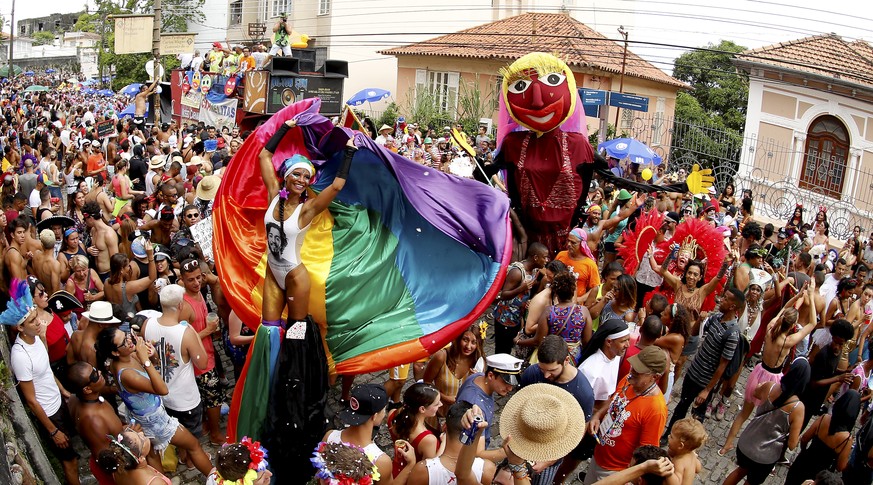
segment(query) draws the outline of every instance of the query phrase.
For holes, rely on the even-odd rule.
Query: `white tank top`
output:
[[[446,468],[438,458],[425,459],[425,465],[428,469],[429,485],[453,485],[457,484],[457,480],[455,474]],[[477,480],[481,483],[484,466],[484,460],[481,458],[475,458],[472,466],[472,470]]]
[[[370,442],[369,444],[363,447],[364,451],[370,456],[371,456],[374,462],[380,457],[385,454],[374,442]],[[341,430],[333,430],[328,436],[326,442],[329,443],[342,443]]]
[[[268,247],[268,261],[280,286],[284,289],[285,275],[301,263],[300,254],[304,241],[305,235],[311,225],[299,228],[299,219],[303,204],[299,204],[288,219],[284,221],[284,225],[273,217],[274,208],[280,199],[277,195],[273,200],[266,212],[264,219],[266,228]],[[278,226],[279,230],[284,230],[286,238],[285,244],[281,246],[281,240],[274,229],[270,230],[272,225]],[[275,274],[281,272],[281,275]]]
[[[168,387],[168,394],[163,399],[165,406],[174,411],[185,412],[199,406],[201,402],[200,393],[191,391],[197,389],[194,373],[193,363],[189,357],[188,362],[182,362],[182,342],[185,331],[188,327],[187,323],[171,326],[164,326],[159,323],[156,318],[150,318],[147,322],[143,338],[153,343],[158,354],[160,363],[156,368],[160,371],[162,376]]]

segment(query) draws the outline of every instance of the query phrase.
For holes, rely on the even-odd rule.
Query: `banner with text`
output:
[[[219,130],[223,127],[227,126],[230,130],[234,128],[238,103],[238,98],[229,98],[219,102],[213,102],[204,97],[200,108],[199,121],[203,121],[208,126],[214,126]]]

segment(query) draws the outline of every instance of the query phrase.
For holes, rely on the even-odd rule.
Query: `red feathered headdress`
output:
[[[668,251],[670,246],[675,243],[681,246],[689,239],[694,241],[697,247],[693,259],[701,261],[706,260],[706,268],[705,281],[708,281],[718,273],[722,261],[727,257],[727,249],[724,244],[724,237],[722,232],[712,226],[709,222],[697,219],[686,219],[678,225],[671,239],[660,244],[658,248]]]
[[[624,243],[622,247],[618,249],[619,257],[624,260],[625,268],[625,272],[630,275],[634,275],[645,254],[656,237],[664,221],[665,215],[654,208],[647,212],[641,212],[633,228],[624,232]]]

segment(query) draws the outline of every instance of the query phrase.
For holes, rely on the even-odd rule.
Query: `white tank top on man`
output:
[[[177,325],[169,326],[161,325],[155,317],[148,319],[143,337],[154,344],[160,363],[159,369],[168,387],[168,394],[163,397],[164,406],[172,411],[185,412],[193,409],[200,405],[201,399],[195,378],[193,364],[190,355],[187,362],[183,362],[182,353],[182,341],[188,326],[187,322],[182,322]]]

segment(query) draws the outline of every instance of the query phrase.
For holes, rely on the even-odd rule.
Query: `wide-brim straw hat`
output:
[[[210,175],[203,178],[197,186],[196,197],[203,200],[213,200],[217,193],[221,180],[218,176]]]
[[[541,383],[527,386],[513,395],[504,408],[500,420],[500,433],[502,437],[511,436],[510,447],[513,453],[526,460],[535,461],[548,461],[560,459],[578,446],[585,433],[585,420],[583,411],[577,400],[567,391],[551,384]]]

